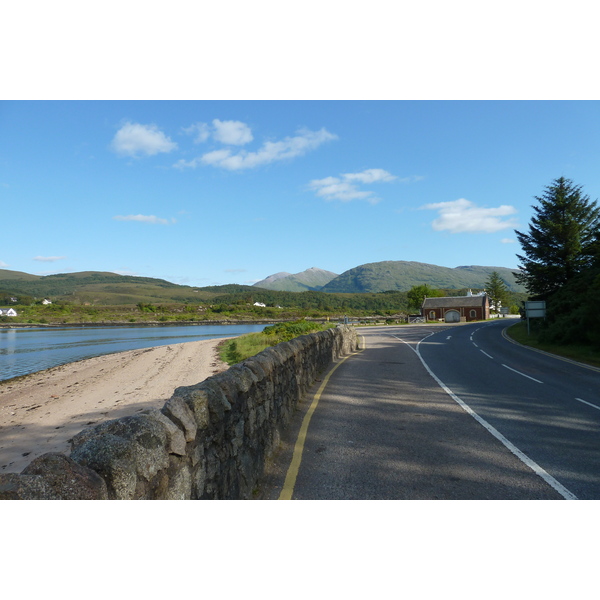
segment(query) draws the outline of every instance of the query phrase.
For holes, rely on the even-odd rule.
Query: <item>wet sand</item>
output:
[[[53,368],[10,381],[0,382],[0,473],[20,472],[36,457],[47,452],[70,453],[69,439],[87,426],[103,421],[130,415],[150,407],[161,408],[177,387],[199,383],[212,375],[228,368],[219,358],[215,347],[224,339],[220,338],[123,352],[89,359]]]

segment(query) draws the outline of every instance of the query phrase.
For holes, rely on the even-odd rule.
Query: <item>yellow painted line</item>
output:
[[[347,356],[334,366],[324,379],[313,399],[312,403],[303,419],[294,450],[292,458],[281,493],[278,500],[291,500],[300,466],[309,424],[320,400],[322,393],[335,370],[345,362],[349,358],[364,350],[366,346],[363,336],[359,336],[361,340],[357,351]]]

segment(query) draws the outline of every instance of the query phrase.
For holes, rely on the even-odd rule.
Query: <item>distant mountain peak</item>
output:
[[[291,273],[285,272],[279,272],[277,273],[269,276],[260,282],[258,283],[272,283],[279,280],[287,277],[291,275]],[[257,286],[259,285],[257,284],[253,284]]]
[[[254,284],[255,287],[280,291],[318,291],[325,285],[338,276],[336,273],[324,270],[317,267],[312,267],[299,273],[293,274],[283,272],[272,275]]]

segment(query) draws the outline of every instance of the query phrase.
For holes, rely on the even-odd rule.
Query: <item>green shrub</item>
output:
[[[266,327],[262,332],[246,334],[232,340],[226,341],[221,347],[220,352],[220,356],[223,361],[230,365],[235,364],[255,355],[269,347],[274,346],[282,342],[290,340],[301,335],[334,327],[336,326],[332,324],[327,324],[313,323],[301,320],[289,323],[282,323]]]
[[[263,333],[268,336],[276,336],[282,341],[288,341],[301,335],[333,327],[335,325],[330,325],[324,326],[319,323],[310,322],[305,320],[299,320],[292,322],[281,323],[264,328]]]
[[[233,340],[225,345],[225,350],[222,356],[225,361],[229,364],[236,364],[242,360],[242,356],[239,352],[237,348],[237,342]]]

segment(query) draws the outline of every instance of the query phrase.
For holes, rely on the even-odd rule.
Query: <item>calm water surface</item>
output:
[[[0,328],[0,381],[87,358],[124,351],[187,342],[235,336],[264,330],[265,325],[243,325],[149,326],[37,328],[15,329]]]

